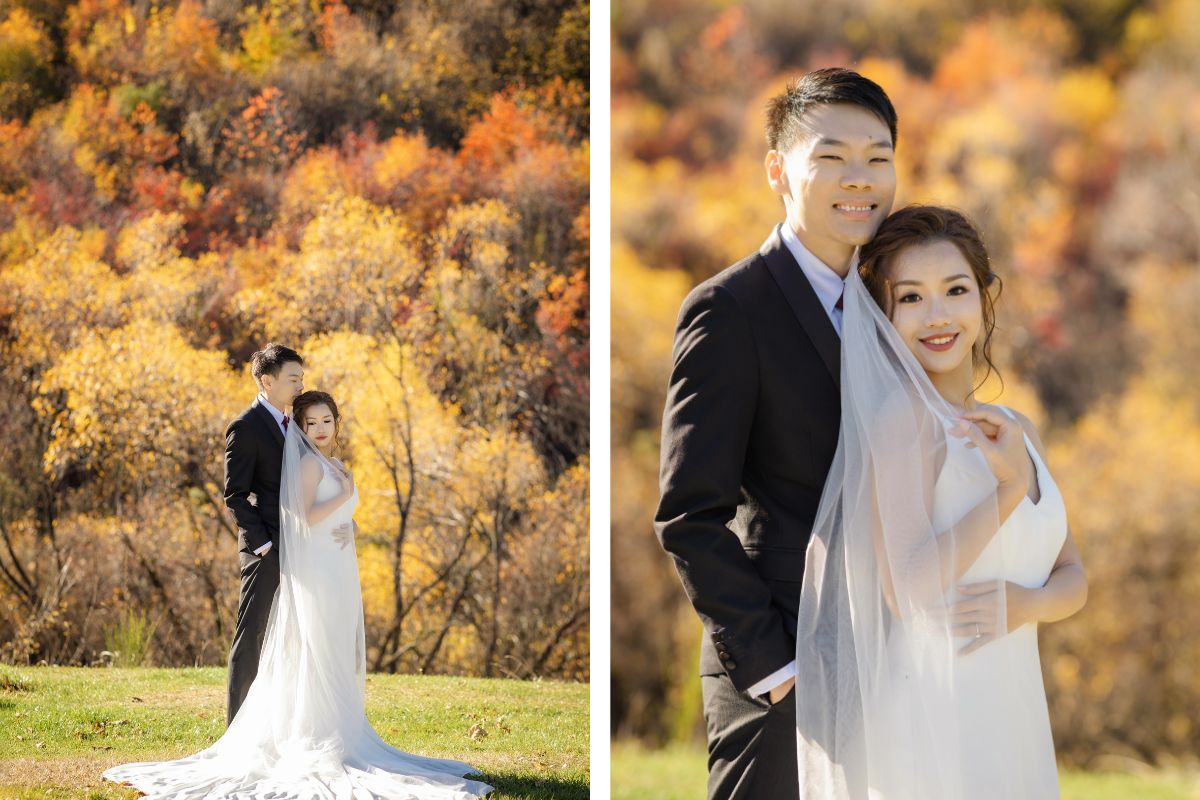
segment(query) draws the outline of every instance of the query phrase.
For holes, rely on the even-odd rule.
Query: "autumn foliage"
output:
[[[287,342],[306,356],[306,386],[333,392],[344,414],[344,452],[363,497],[356,520],[372,670],[584,679],[588,678],[588,243],[587,5],[563,2],[523,10],[482,2],[467,15],[457,4],[430,2],[391,12],[389,4],[281,1],[261,4],[84,0],[68,4],[9,3],[0,7],[0,406],[7,413],[10,457],[0,464],[0,661],[91,664],[135,611],[149,612],[149,660],[163,665],[224,663],[237,602],[236,530],[221,498],[224,428],[256,395],[246,358],[268,340]]]
[[[1200,407],[1195,400],[1195,368],[1200,362],[1200,240],[1196,235],[1200,67],[1196,3],[1183,0],[1144,4],[997,4],[850,2],[734,5],[703,0],[630,1],[615,18],[613,64],[613,635],[614,732],[654,741],[699,735],[698,622],[651,530],[657,496],[658,440],[676,311],[690,287],[756,249],[783,214],[763,175],[762,111],[767,99],[808,68],[853,66],[885,87],[899,111],[897,206],[920,201],[960,207],[979,222],[1004,288],[993,346],[1004,381],[983,387],[980,397],[1021,408],[1039,424],[1089,575],[1090,597],[1081,614],[1041,630],[1042,662],[1058,752],[1064,762],[1100,766],[1131,758],[1151,763],[1192,756],[1200,744],[1200,628],[1195,611],[1200,605]]]

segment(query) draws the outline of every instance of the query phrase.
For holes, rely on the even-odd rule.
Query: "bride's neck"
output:
[[[938,392],[951,406],[960,411],[974,410],[977,405],[974,395],[974,370],[958,370],[948,373],[926,373],[934,387]]]

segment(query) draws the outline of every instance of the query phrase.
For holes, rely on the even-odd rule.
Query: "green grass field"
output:
[[[118,763],[179,757],[207,747],[224,731],[225,670],[221,668],[180,669],[0,668],[0,799],[35,800],[132,800],[138,793],[100,780],[101,771]],[[370,675],[367,679],[367,714],[378,733],[393,746],[419,754],[463,760],[477,767],[484,780],[497,788],[496,800],[584,800],[589,794],[588,687],[582,684],[443,677]],[[488,735],[473,740],[467,733],[478,724]]]
[[[649,750],[632,743],[617,743],[612,750],[612,800],[703,800],[705,795],[706,766],[704,753],[701,749],[678,746],[663,750]],[[1087,773],[1066,771],[1061,774],[1061,800],[1195,800],[1200,797],[1200,776],[1173,773],[1139,775],[1110,773]]]

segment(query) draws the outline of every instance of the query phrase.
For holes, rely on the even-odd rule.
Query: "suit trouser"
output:
[[[753,698],[736,689],[726,674],[701,677],[708,744],[708,800],[798,800],[798,779],[796,745],[796,720],[794,687],[779,703],[771,705],[766,698]]]
[[[229,657],[227,715],[227,725],[233,720],[258,672],[259,660],[271,608],[280,580],[279,572],[278,549],[277,544],[264,556],[260,557],[240,550],[241,580],[239,602],[233,641]]]

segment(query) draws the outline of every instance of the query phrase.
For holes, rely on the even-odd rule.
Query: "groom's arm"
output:
[[[225,474],[224,497],[227,506],[233,514],[237,526],[241,529],[252,552],[263,555],[270,549],[271,539],[258,508],[250,503],[251,485],[255,469],[256,456],[254,443],[250,433],[243,429],[244,420],[235,420],[228,429],[224,461]]]
[[[771,591],[746,554],[737,536],[727,527],[739,504],[743,468],[758,395],[757,349],[745,314],[730,291],[718,285],[701,285],[685,299],[676,329],[672,369],[664,415],[660,479],[661,497],[654,525],[663,548],[672,555],[683,586],[714,644],[726,672],[739,690],[758,689],[767,677],[773,678],[794,660],[794,643],[785,628],[782,616],[773,606]]]

